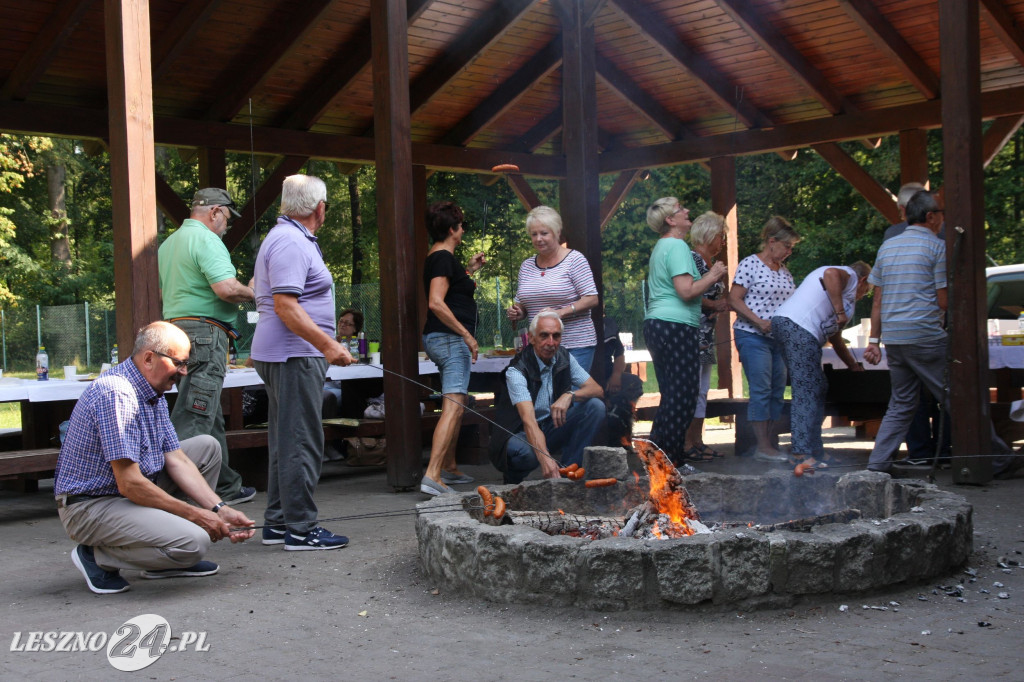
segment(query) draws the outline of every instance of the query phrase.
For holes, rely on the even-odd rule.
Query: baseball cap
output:
[[[219,188],[204,188],[196,192],[193,198],[192,206],[226,206],[234,218],[240,218],[241,214],[236,210],[235,205],[227,191]]]

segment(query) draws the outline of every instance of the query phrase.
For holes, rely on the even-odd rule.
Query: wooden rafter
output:
[[[518,139],[515,146],[520,151],[532,152],[544,144],[558,133],[561,129],[563,116],[562,107],[558,106],[554,110],[539,121]]]
[[[283,181],[288,176],[297,173],[308,162],[308,157],[302,156],[286,156],[256,190],[255,194],[244,207],[239,210],[241,217],[236,219],[225,235],[223,241],[229,250],[233,250],[254,227],[256,220],[270,208],[280,193]]]
[[[62,0],[29,45],[10,74],[0,90],[0,98],[21,100],[25,99],[40,77],[50,65],[54,57],[79,24],[85,11],[92,4],[92,0]]]
[[[435,96],[469,64],[506,33],[509,28],[538,0],[501,0],[485,16],[483,20],[474,24],[473,29],[462,34],[438,62],[426,69],[410,86],[410,104],[413,115]]]
[[[537,206],[541,205],[541,201],[526,179],[521,174],[509,174],[506,179],[514,193],[527,211],[531,210]]]
[[[726,12],[767,52],[795,79],[802,84],[819,103],[832,114],[856,112],[857,108],[833,88],[820,71],[815,67],[758,12],[755,12],[746,0],[716,0],[717,4]]]
[[[982,150],[983,164],[986,168],[1013,136],[1024,122],[1024,116],[1016,115],[997,118],[984,133],[982,141]]]
[[[155,177],[156,197],[157,206],[174,222],[180,226],[183,221],[188,218],[190,214],[190,210],[188,206],[160,174],[156,173]]]
[[[662,106],[657,100],[645,91],[632,79],[620,70],[608,59],[599,54],[595,57],[597,74],[606,84],[616,92],[639,113],[646,118],[670,140],[678,140],[692,134],[680,119]]]
[[[514,105],[517,99],[561,64],[562,41],[557,36],[532,57],[489,96],[482,101],[474,110],[460,121],[442,137],[441,144],[465,145],[491,122]]]
[[[883,186],[868,173],[836,143],[820,143],[812,146],[814,150],[826,160],[832,168],[851,184],[869,203],[892,223],[896,223],[901,220],[895,198],[892,193]]]
[[[912,48],[875,5],[867,0],[839,0],[840,5],[859,26],[879,50],[886,54],[901,72],[922,94],[927,99],[936,99],[939,95],[939,79],[923,59]]]
[[[601,218],[600,227],[603,232],[607,224],[640,176],[642,172],[641,170],[628,170],[619,173],[611,187],[601,202],[599,214]]]
[[[212,120],[231,120],[246,107],[250,95],[273,71],[275,67],[300,43],[303,36],[320,22],[322,16],[331,4],[331,0],[305,0],[292,14],[289,24],[283,27],[275,26],[273,33],[276,39],[267,44],[261,46],[258,60],[245,59],[230,66],[222,75],[220,80],[224,85],[223,91],[216,99],[206,117]]]
[[[1001,0],[981,0],[979,4],[980,15],[986,22],[1020,64],[1024,66],[1024,33],[1020,26],[1020,21],[1014,19],[1006,9]]]
[[[739,100],[736,96],[734,86],[708,60],[692,49],[661,20],[634,0],[612,0],[622,15],[680,67],[693,76],[697,82],[716,103],[735,117],[746,127],[762,127],[771,125],[771,121],[755,107],[744,100]]]
[[[156,82],[163,76],[174,61],[189,45],[197,33],[203,26],[223,0],[191,0],[182,7],[168,27],[153,37],[153,78]]]

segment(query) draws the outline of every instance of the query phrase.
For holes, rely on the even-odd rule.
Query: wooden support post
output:
[[[114,248],[114,268],[118,342],[121,349],[132,349],[137,330],[155,320],[162,319],[157,270],[157,220],[152,85],[150,66],[150,29],[148,4],[126,0],[105,0],[104,6]]]
[[[226,162],[226,154],[224,148],[211,148],[207,147],[199,150],[198,158],[199,164],[199,185],[198,189],[211,187],[227,189]],[[238,205],[238,197],[232,197]]]
[[[915,128],[900,131],[899,136],[900,160],[900,179],[901,185],[913,182],[921,183],[928,187],[928,154],[927,131]]]
[[[418,377],[417,349],[420,329],[416,302],[422,296],[414,280],[416,271],[415,254],[413,173],[411,143],[406,0],[371,0],[371,32],[374,97],[374,118],[380,273],[382,304],[382,350],[387,369],[406,377]],[[421,470],[421,448],[419,403],[417,386],[387,372],[384,377],[387,416],[385,434],[388,444],[387,481],[395,490],[407,490],[418,486]]]
[[[603,303],[603,288],[600,220],[600,196],[597,151],[599,147],[597,121],[595,52],[595,37],[593,25],[587,22],[595,3],[573,0],[556,0],[555,5],[563,27],[562,91],[563,109],[562,145],[566,160],[566,179],[561,183],[560,206],[565,230],[563,237],[569,240],[570,246],[581,251],[589,262],[599,294]],[[594,377],[604,377],[603,312],[600,304],[590,312],[597,332],[597,347],[591,372]]]
[[[984,201],[980,100],[979,11],[977,0],[939,0],[944,168],[945,214],[948,255],[947,273],[951,280],[950,296],[952,359],[948,374],[948,384],[957,388],[950,393],[950,412],[957,417],[951,420],[953,444],[953,477],[956,482],[983,483],[991,479],[991,460],[984,458],[966,458],[972,455],[991,454],[988,351],[984,318],[986,307]]]
[[[413,196],[414,206],[413,215],[415,235],[415,255],[416,273],[413,285],[418,288],[417,304],[417,311],[418,329],[422,330],[426,322],[427,308],[426,293],[422,290],[423,272],[426,258],[430,245],[425,223],[428,202],[427,191],[427,167],[417,164],[413,169]]]
[[[710,160],[711,174],[711,194],[712,210],[724,216],[726,221],[726,245],[724,257],[728,268],[727,284],[730,286],[738,264],[738,216],[736,198],[736,173],[734,157],[715,157]],[[716,325],[716,334],[718,369],[718,388],[728,389],[730,398],[741,398],[743,394],[742,376],[738,353],[732,342],[732,324],[736,318],[735,312],[731,312],[727,315],[719,315]]]

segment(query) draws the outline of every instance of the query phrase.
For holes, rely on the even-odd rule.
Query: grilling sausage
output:
[[[493,515],[495,518],[500,520],[504,516],[506,509],[506,503],[502,497],[499,496],[495,498],[494,504]]]
[[[589,480],[585,482],[585,487],[590,488],[607,487],[615,484],[618,482],[616,478],[604,478],[600,479],[595,479]]]
[[[492,494],[487,487],[482,485],[477,487],[477,493],[481,498],[484,509],[484,516],[490,516],[493,508],[493,498]]]

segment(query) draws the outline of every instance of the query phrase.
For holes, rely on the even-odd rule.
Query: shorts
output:
[[[424,347],[428,356],[437,366],[441,375],[442,394],[468,394],[472,360],[472,356],[469,348],[460,336],[441,332],[433,332],[423,336]]]

